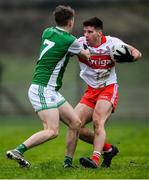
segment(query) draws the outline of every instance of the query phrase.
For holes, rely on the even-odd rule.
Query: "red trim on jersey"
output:
[[[92,58],[90,59],[95,60],[108,60],[112,58],[108,55],[94,55],[90,57]]]
[[[106,36],[102,35],[101,42],[101,44],[105,43],[107,41]]]

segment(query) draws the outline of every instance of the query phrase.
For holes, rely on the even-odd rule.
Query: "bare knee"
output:
[[[51,129],[49,129],[45,130],[45,133],[48,140],[51,139],[56,138],[58,136],[59,132],[57,128],[53,129],[55,128]]]
[[[81,128],[81,121],[78,117],[77,119],[74,120],[76,121],[72,121],[72,122],[69,126],[70,128],[78,130]]]

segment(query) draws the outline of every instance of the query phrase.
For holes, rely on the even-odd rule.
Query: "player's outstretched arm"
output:
[[[118,54],[114,54],[114,59],[116,59],[116,62],[121,63],[129,62],[133,62],[141,58],[142,56],[141,52],[132,46],[130,45],[128,45],[124,47],[125,51],[125,53],[122,52],[118,50],[115,51],[119,54],[117,55]]]
[[[137,49],[134,47],[130,45],[129,44],[130,51],[131,49],[131,54],[134,58],[134,62],[135,61],[141,58],[142,57],[142,53]]]

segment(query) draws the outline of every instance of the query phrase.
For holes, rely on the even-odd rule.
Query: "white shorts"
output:
[[[49,87],[45,87],[40,85],[32,84],[29,89],[28,92],[28,96],[31,103],[35,111],[37,112],[41,110],[49,109],[53,108],[57,108],[61,105],[66,101],[64,97],[58,92],[50,89]]]

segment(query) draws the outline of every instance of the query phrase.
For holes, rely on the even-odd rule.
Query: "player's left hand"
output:
[[[120,63],[129,62],[133,62],[134,58],[131,54],[126,46],[124,47],[126,51],[127,52],[123,53],[118,50],[116,50],[119,54],[120,55],[115,55],[114,53],[114,58],[116,61],[116,62]]]

